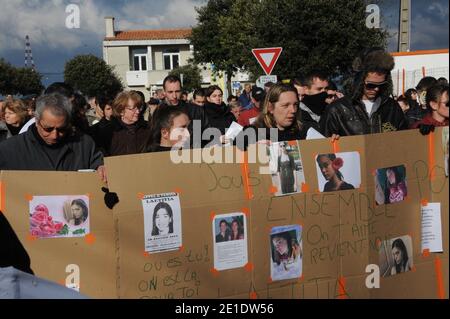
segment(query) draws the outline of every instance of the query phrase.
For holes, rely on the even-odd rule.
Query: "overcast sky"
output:
[[[195,8],[204,4],[206,0],[46,0],[0,0],[1,13],[0,18],[0,57],[17,66],[24,66],[24,39],[26,34],[30,35],[33,54],[38,71],[42,73],[57,73],[53,75],[47,74],[44,79],[44,85],[57,80],[61,80],[65,62],[76,55],[90,53],[102,57],[102,41],[105,31],[103,16],[114,16],[116,20],[116,29],[138,29],[190,27],[196,24],[196,15]],[[445,48],[449,48],[449,0],[412,0],[412,37],[411,50],[417,50]],[[381,0],[381,12],[383,24],[393,36],[389,42],[389,48],[392,52],[397,50],[397,37],[399,13],[399,0]],[[72,3],[79,5],[81,12],[80,29],[68,29],[65,25],[66,15],[66,6]]]

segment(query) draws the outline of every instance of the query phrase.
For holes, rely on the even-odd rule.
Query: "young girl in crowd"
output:
[[[426,95],[426,105],[428,109],[429,113],[421,120],[415,123],[411,126],[413,129],[418,128],[422,125],[428,125],[437,127],[442,126],[449,126],[449,85],[442,85],[438,84],[431,87],[427,90]]]
[[[152,120],[151,129],[151,136],[152,142],[148,152],[155,152],[168,151],[175,149],[186,148],[187,144],[190,140],[190,134],[188,128],[190,121],[188,115],[180,107],[172,106],[163,106],[165,105],[159,107]]]

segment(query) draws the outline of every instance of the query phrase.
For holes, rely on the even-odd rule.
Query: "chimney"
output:
[[[113,17],[105,17],[106,34],[106,38],[111,38],[115,37],[114,20],[116,19]]]

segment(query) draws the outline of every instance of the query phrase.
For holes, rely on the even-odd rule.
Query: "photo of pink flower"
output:
[[[89,233],[89,198],[85,195],[54,195],[52,196],[33,196],[29,203],[29,213],[30,227],[29,231],[31,235],[37,238],[56,238],[83,237]]]
[[[31,235],[39,237],[51,237],[57,235],[59,231],[61,231],[64,225],[62,222],[57,222],[53,221],[53,217],[49,215],[49,211],[45,204],[39,204],[34,208],[34,212],[31,214],[30,221],[30,229]]]

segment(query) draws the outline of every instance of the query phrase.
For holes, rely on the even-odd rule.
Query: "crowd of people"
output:
[[[170,151],[176,148],[196,148],[230,143],[225,134],[234,121],[243,126],[242,135],[252,131],[265,131],[266,135],[257,134],[255,140],[246,139],[247,144],[270,141],[275,142],[306,139],[308,129],[313,128],[325,136],[336,140],[341,136],[361,135],[419,128],[422,134],[427,134],[439,126],[447,126],[449,115],[449,88],[447,80],[424,77],[415,88],[408,89],[403,96],[394,97],[391,73],[394,67],[394,61],[391,55],[379,48],[371,48],[360,54],[353,63],[353,80],[349,88],[342,93],[331,80],[329,75],[319,71],[314,71],[286,82],[264,84],[264,88],[247,85],[239,96],[230,96],[225,103],[222,89],[215,85],[184,93],[179,77],[169,75],[164,79],[163,85],[146,103],[143,92],[128,90],[122,91],[116,96],[105,96],[101,94],[87,99],[64,82],[52,83],[39,97],[28,97],[23,99],[8,97],[0,102],[0,170],[26,170],[69,171],[88,170],[97,171],[103,181],[107,184],[107,175],[104,165],[104,157],[152,152]],[[215,127],[222,137],[218,140],[193,140],[196,123],[200,133]],[[105,187],[105,203],[111,209],[119,199]],[[338,174],[333,183],[327,186],[332,190],[344,188]],[[26,257],[22,269],[30,269]],[[319,164],[323,166],[328,159],[324,157]],[[274,129],[277,133],[275,141],[271,133]],[[7,231],[12,231],[7,224]]]
[[[379,48],[372,48],[364,51],[353,63],[354,78],[351,86],[344,95],[325,73],[317,71],[298,77],[287,83],[268,83],[262,88],[247,84],[239,96],[230,96],[225,104],[222,90],[217,84],[195,90],[190,101],[188,92],[184,92],[179,78],[169,75],[164,80],[162,89],[156,91],[147,103],[141,91],[125,90],[114,97],[101,95],[87,99],[65,83],[59,82],[51,84],[38,98],[21,99],[9,97],[0,102],[0,170],[74,170],[87,169],[98,170],[104,179],[103,157],[151,152],[168,151],[176,147],[204,147],[213,140],[192,140],[193,122],[198,121],[202,133],[209,128],[216,128],[221,134],[220,143],[230,142],[224,136],[234,121],[244,127],[243,133],[258,129],[267,129],[267,135],[263,139],[271,140],[270,129],[278,130],[277,141],[304,140],[309,128],[313,128],[327,137],[334,137],[367,134],[418,128],[425,134],[437,126],[448,125],[448,81],[443,78],[424,77],[414,89],[409,89],[401,96],[394,98],[391,72],[394,67],[394,61],[391,55]],[[247,143],[257,143],[248,139]]]

